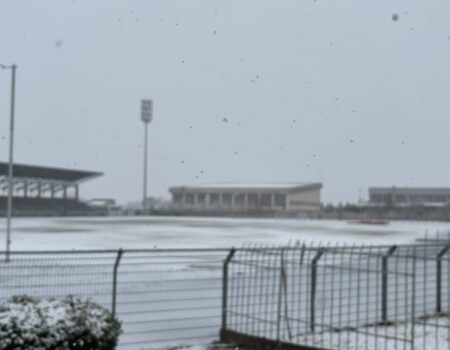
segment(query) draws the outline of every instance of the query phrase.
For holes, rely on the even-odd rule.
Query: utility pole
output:
[[[12,208],[13,186],[13,156],[14,134],[15,101],[15,84],[16,70],[17,66],[14,64],[9,66],[0,64],[0,68],[5,69],[11,69],[12,73],[11,80],[11,90],[10,113],[10,123],[9,146],[9,155],[8,178],[8,190],[7,213],[6,242],[6,252],[5,259],[8,263],[10,259],[11,233],[11,224]]]
[[[148,124],[152,121],[153,113],[153,100],[141,100],[141,119],[144,124],[144,149],[143,184],[143,195],[142,204],[143,212],[145,213],[147,206],[147,175],[148,141]]]

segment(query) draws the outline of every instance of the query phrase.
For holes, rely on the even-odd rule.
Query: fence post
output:
[[[317,265],[318,261],[324,253],[324,249],[323,248],[318,251],[312,260],[311,265],[311,285],[310,308],[310,328],[313,333],[315,330],[315,304],[316,298],[317,276]]]
[[[436,274],[437,272],[436,281],[437,285],[436,306],[436,311],[439,315],[442,311],[442,289],[441,291],[442,285],[442,257],[447,253],[450,248],[450,244],[448,244],[442,249],[441,249],[437,255],[436,268]]]
[[[123,252],[124,251],[120,248],[117,253],[113,271],[113,277],[112,296],[112,315],[115,316],[116,310],[116,305],[117,285],[117,277],[118,269]]]
[[[285,274],[284,267],[284,256],[285,248],[281,248],[280,261],[280,275],[279,284],[278,297],[277,314],[277,318],[276,337],[276,341],[279,342],[280,341],[281,327],[281,316],[282,300],[283,280],[284,272]]]
[[[221,338],[222,340],[227,327],[227,318],[228,298],[228,276],[229,278],[228,270],[229,264],[231,261],[235,253],[235,248],[232,248],[229,252],[223,264],[222,288],[222,319]]]
[[[386,323],[387,321],[388,299],[388,258],[394,253],[397,248],[397,246],[395,245],[390,247],[386,253],[382,256],[382,323]]]
[[[412,299],[411,308],[411,339],[410,350],[414,350],[415,346],[415,332],[416,316],[415,318],[416,310],[416,283],[417,261],[416,256],[417,252],[416,247],[415,245],[413,248],[413,255],[412,260],[413,258],[412,275],[412,288],[411,295]]]

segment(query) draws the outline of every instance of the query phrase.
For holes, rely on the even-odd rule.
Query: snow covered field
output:
[[[292,219],[257,219],[162,217],[120,217],[84,218],[14,218],[12,222],[12,250],[53,250],[76,249],[113,249],[122,248],[126,249],[139,248],[218,248],[239,247],[246,243],[250,243],[285,245],[296,241],[320,243],[375,244],[408,243],[427,234],[434,234],[439,231],[446,232],[450,230],[450,223],[420,222],[392,222],[388,225],[382,226],[353,224],[342,221]],[[5,219],[0,219],[0,250],[4,245]]]

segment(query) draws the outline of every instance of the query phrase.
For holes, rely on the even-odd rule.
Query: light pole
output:
[[[8,179],[8,190],[7,213],[6,240],[6,251],[5,260],[8,262],[10,259],[11,231],[12,202],[13,186],[13,157],[14,125],[15,103],[15,75],[17,66],[14,64],[10,65],[6,65],[0,64],[0,68],[5,69],[11,69],[12,74],[11,79],[11,90],[10,113],[10,124],[9,147],[9,156]]]
[[[148,124],[152,121],[153,111],[153,100],[141,100],[141,119],[144,124],[144,166],[143,173],[144,171],[143,180],[143,197],[142,202],[143,212],[145,213],[147,206],[147,159],[148,137]]]

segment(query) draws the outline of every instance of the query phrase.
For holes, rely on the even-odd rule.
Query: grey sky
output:
[[[168,186],[221,181],[257,182],[266,181],[322,181],[324,202],[357,201],[359,189],[366,190],[369,185],[450,186],[448,154],[450,147],[449,127],[450,97],[450,3],[446,0],[432,0],[248,1],[110,1],[38,1],[2,0],[0,14],[0,63],[18,63],[17,100],[17,125],[15,158],[17,162],[103,171],[106,175],[82,187],[82,197],[116,197],[121,203],[141,198],[143,126],[139,120],[140,98],[154,99],[154,121],[150,126],[149,163],[149,195],[167,195]],[[0,71],[0,160],[7,160],[7,141],[10,71]],[[398,21],[392,21],[392,14],[398,14]]]

